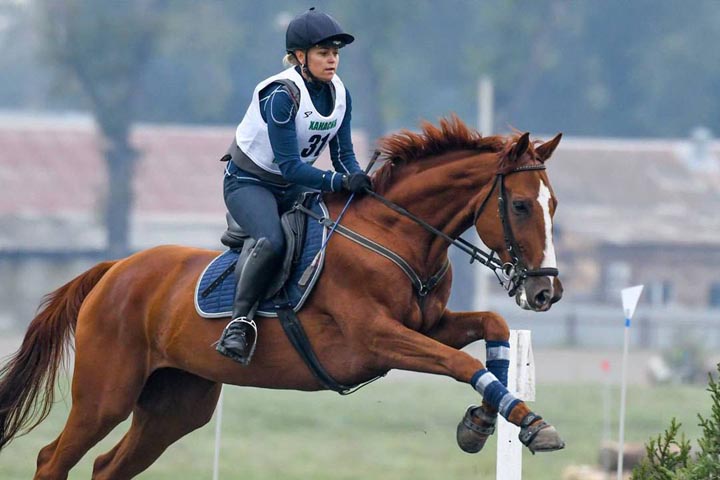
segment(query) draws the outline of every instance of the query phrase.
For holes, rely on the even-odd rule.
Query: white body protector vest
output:
[[[243,119],[236,130],[236,141],[239,148],[256,164],[264,170],[275,174],[282,175],[280,169],[274,161],[274,157],[269,138],[267,125],[261,116],[259,95],[261,90],[270,84],[278,80],[290,80],[300,89],[300,101],[295,120],[297,139],[300,157],[303,162],[310,164],[314,163],[331,139],[335,137],[340,127],[345,114],[346,106],[346,94],[344,85],[336,74],[331,81],[335,88],[335,103],[334,108],[330,115],[326,117],[316,111],[302,76],[292,67],[259,83],[254,90],[251,103]]]

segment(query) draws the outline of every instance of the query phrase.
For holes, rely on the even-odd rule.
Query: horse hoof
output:
[[[482,408],[472,404],[468,408],[464,416],[457,426],[456,439],[458,446],[464,451],[468,453],[477,453],[482,450],[489,436],[494,432],[497,415],[489,415],[484,412]]]
[[[559,450],[565,448],[565,443],[560,436],[555,427],[542,421],[524,429],[521,429],[520,437],[522,441],[524,435],[530,437],[529,442],[523,442],[534,455],[537,452],[549,452]]]

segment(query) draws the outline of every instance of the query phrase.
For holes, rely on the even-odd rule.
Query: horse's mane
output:
[[[377,170],[373,177],[374,189],[381,194],[386,191],[396,178],[400,166],[411,164],[430,156],[443,154],[451,151],[470,150],[478,153],[485,152],[493,152],[500,153],[497,167],[498,171],[514,168],[507,154],[521,133],[517,133],[507,136],[490,136],[484,137],[477,131],[467,126],[458,116],[453,114],[450,118],[441,118],[438,127],[426,121],[421,124],[422,131],[418,133],[405,129],[382,138],[378,142],[380,153],[388,159],[382,167]]]

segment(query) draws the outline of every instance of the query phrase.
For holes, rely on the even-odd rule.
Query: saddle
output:
[[[312,192],[306,192],[299,197],[296,207],[282,215],[281,222],[286,242],[286,249],[282,264],[275,275],[266,293],[266,298],[261,301],[256,314],[260,316],[275,317],[279,308],[290,306],[295,311],[299,311],[318,279],[323,266],[324,252],[318,253],[328,233],[328,229],[311,217],[299,210],[311,211],[318,215],[327,216],[328,212],[319,194]],[[213,260],[202,273],[197,283],[195,295],[195,304],[198,314],[205,318],[217,318],[230,316],[237,281],[234,268],[240,262],[245,262],[255,242],[227,213],[226,218],[228,227],[221,237],[221,241],[228,249]]]
[[[292,209],[281,216],[281,225],[286,243],[285,255],[280,269],[271,283],[266,294],[266,298],[271,298],[277,294],[289,278],[293,267],[299,263],[305,241],[306,225],[306,215],[297,209]],[[221,243],[232,250],[241,251],[238,260],[238,264],[243,265],[257,240],[250,237],[232,217],[229,212],[226,212],[226,219],[228,227],[221,237]],[[307,208],[311,203],[316,194],[312,192],[303,192],[297,202]]]
[[[329,213],[319,194],[308,192],[301,196],[295,208],[281,217],[282,227],[286,237],[287,247],[282,267],[273,281],[266,300],[259,307],[255,315],[263,317],[278,317],[281,325],[289,340],[309,369],[322,385],[343,395],[349,394],[369,382],[359,385],[343,385],[334,380],[321,365],[303,328],[296,315],[310,294],[320,275],[324,264],[324,250],[320,248],[327,240],[330,228],[325,220],[329,218]],[[255,241],[227,214],[228,230],[221,236],[221,242],[230,249],[214,259],[200,276],[195,289],[195,307],[200,316],[206,318],[230,317],[236,285],[235,272],[236,264],[245,260]]]

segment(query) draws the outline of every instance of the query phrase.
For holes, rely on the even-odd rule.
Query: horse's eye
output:
[[[530,213],[530,203],[525,200],[514,200],[512,203],[512,209],[514,214],[521,215],[526,215]]]

